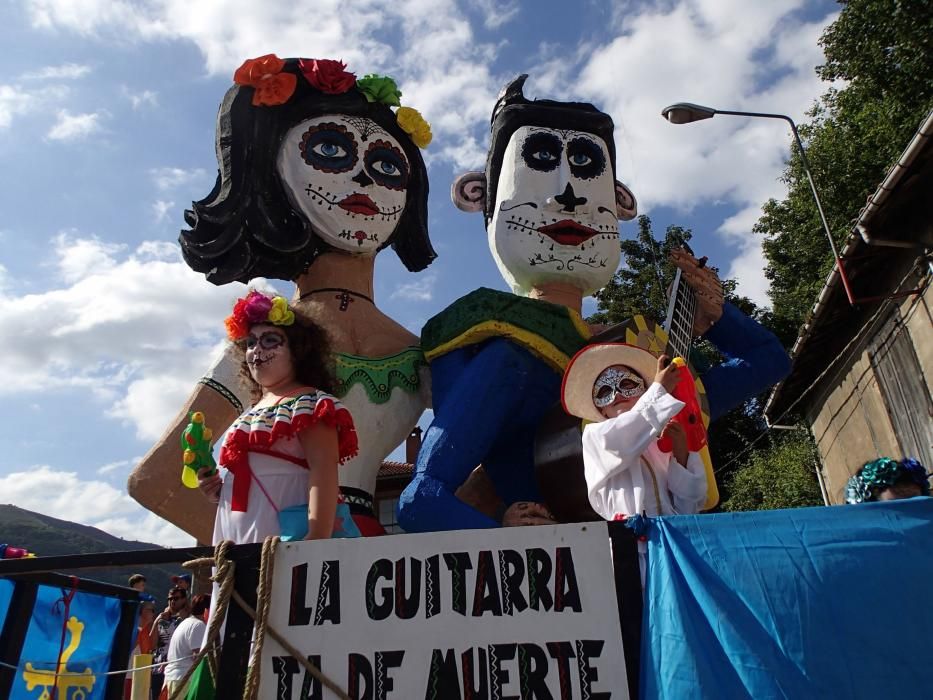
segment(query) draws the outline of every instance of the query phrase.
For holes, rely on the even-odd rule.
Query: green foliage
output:
[[[834,83],[808,114],[810,121],[799,128],[807,149],[807,157],[836,246],[843,244],[859,212],[908,143],[933,103],[933,10],[929,0],[850,0],[821,38],[827,62],[817,70],[823,80]],[[783,177],[790,191],[784,201],[769,200],[754,230],[765,235],[764,249],[774,311],[769,326],[789,348],[833,266],[832,256],[798,152],[795,146]]]
[[[620,242],[624,262],[623,266],[606,286],[594,295],[597,302],[597,312],[588,320],[592,323],[618,324],[638,314],[659,322],[664,320],[667,308],[667,290],[673,280],[675,267],[668,259],[671,250],[682,246],[692,238],[692,231],[678,226],[668,226],[663,240],[655,240],[649,216],[641,216],[637,218],[638,232],[635,239],[625,239]]]
[[[816,447],[808,431],[801,429],[777,436],[773,430],[769,435],[765,446],[752,452],[743,462],[742,468],[735,471],[726,484],[727,497],[722,503],[722,509],[728,511],[766,510],[821,505],[823,501],[816,476],[819,463]]]

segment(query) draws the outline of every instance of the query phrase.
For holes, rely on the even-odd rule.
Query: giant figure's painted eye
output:
[[[364,162],[367,172],[375,182],[390,189],[401,190],[406,188],[409,176],[408,162],[403,152],[386,140],[376,140],[371,144],[364,157]]]
[[[569,141],[567,145],[568,160],[573,176],[583,179],[591,179],[600,175],[605,170],[606,160],[602,147],[596,142],[588,138],[582,137],[575,137]]]
[[[342,125],[334,123],[323,123],[310,127],[303,135],[299,147],[302,157],[306,163],[318,170],[331,173],[345,172],[352,169],[358,160],[358,151],[354,135]]]
[[[521,149],[522,157],[526,164],[532,169],[546,172],[555,169],[559,164],[563,148],[561,140],[554,134],[547,132],[534,132],[527,137],[523,143]]]

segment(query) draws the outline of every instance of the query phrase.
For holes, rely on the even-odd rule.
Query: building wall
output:
[[[816,390],[816,399],[809,405],[807,415],[822,461],[822,474],[829,501],[834,504],[843,502],[846,481],[863,463],[881,456],[901,457],[901,451],[875,371],[871,364],[869,352],[873,338],[872,333],[866,333],[866,337],[862,338],[852,360],[840,367],[823,380],[823,385]],[[899,310],[917,356],[922,374],[921,380],[930,392],[933,373],[933,299],[928,287],[923,295],[906,298],[899,305]],[[933,422],[933,416],[926,417]]]

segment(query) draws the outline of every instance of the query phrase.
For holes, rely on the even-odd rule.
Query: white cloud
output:
[[[52,239],[58,267],[64,281],[69,282],[74,282],[89,275],[103,273],[111,269],[116,263],[113,256],[126,248],[124,245],[105,243],[96,237],[88,238],[77,238],[75,230],[61,232]]]
[[[437,280],[437,274],[432,272],[423,275],[416,281],[400,285],[395,289],[389,297],[393,299],[400,299],[412,301],[430,301],[432,300]]]
[[[96,527],[124,539],[147,541],[166,546],[189,546],[193,544],[193,538],[154,514],[145,510],[124,492],[105,482],[81,479],[77,473],[57,470],[45,464],[12,472],[0,477],[0,490],[4,501],[25,509],[39,512],[45,515]]]
[[[90,66],[72,63],[67,63],[57,66],[47,66],[40,69],[23,74],[20,79],[23,80],[38,80],[57,79],[61,80],[70,79],[77,79],[85,76],[91,72]]]
[[[786,113],[799,120],[824,88],[813,69],[824,60],[816,39],[835,14],[808,24],[794,18],[805,0],[782,0],[770,3],[745,3],[738,0],[693,0],[649,7],[622,15],[618,34],[603,46],[589,46],[579,65],[565,61],[548,62],[543,76],[533,76],[532,94],[536,85],[575,85],[577,96],[591,100],[615,118],[619,177],[634,190],[643,213],[658,205],[671,206],[686,214],[698,204],[723,202],[740,211],[715,232],[739,250],[729,274],[738,274],[742,291],[760,303],[768,303],[761,265],[761,242],[751,229],[763,203],[786,192],[778,177],[789,154],[789,130],[780,121],[721,116],[694,124],[671,126],[659,116],[663,106],[684,100],[726,109]],[[578,70],[580,79],[575,82],[566,79]],[[698,235],[695,247],[701,253],[704,245]]]
[[[122,95],[129,100],[133,109],[137,110],[145,106],[155,107],[158,106],[158,93],[147,89],[140,92],[132,92],[127,86],[122,86]]]
[[[438,140],[470,139],[486,119],[499,87],[489,68],[497,47],[478,41],[462,8],[453,0],[405,0],[388,4],[380,0],[306,0],[277,4],[274,11],[263,5],[249,2],[164,0],[158,3],[140,4],[119,0],[29,0],[27,5],[34,27],[69,30],[83,35],[133,37],[145,40],[188,40],[203,53],[208,74],[230,76],[245,58],[273,52],[283,57],[307,55],[311,46],[315,56],[341,58],[356,73],[384,72],[398,78],[405,104],[419,109],[429,121]],[[485,21],[499,24],[514,16],[515,2],[485,12]],[[443,156],[459,157],[458,164],[464,161],[463,148],[443,151]]]
[[[0,371],[0,395],[14,396],[38,386],[87,389],[102,402],[121,407],[110,414],[134,428],[139,439],[157,439],[202,373],[210,366],[211,358],[223,334],[222,319],[228,314],[232,302],[244,289],[241,284],[215,288],[181,262],[177,248],[162,241],[146,242],[133,251],[89,237],[81,238],[71,231],[53,238],[54,265],[59,269],[65,286],[38,294],[19,295],[0,292],[0,337],[17,337],[21,341],[9,347]]]
[[[14,116],[26,113],[34,107],[36,100],[35,96],[27,91],[15,86],[7,85],[0,85],[0,129],[9,127],[12,122]]]
[[[102,130],[100,122],[104,112],[73,114],[68,109],[60,109],[57,114],[57,121],[46,135],[49,140],[79,140]]]
[[[175,189],[181,187],[186,187],[190,184],[205,180],[207,176],[207,171],[202,168],[185,169],[176,167],[163,167],[152,169],[149,172],[155,186],[161,191],[166,191]]]
[[[103,465],[96,470],[96,474],[103,475],[111,473],[121,469],[129,471],[129,470],[139,459],[129,460],[124,460],[119,460]]]
[[[157,200],[152,206],[156,223],[160,223],[167,218],[168,214],[175,205],[174,201],[162,200]]]
[[[478,7],[484,16],[483,22],[485,27],[489,29],[496,29],[509,22],[520,12],[521,8],[518,0],[512,0],[508,2],[501,0],[475,0]]]

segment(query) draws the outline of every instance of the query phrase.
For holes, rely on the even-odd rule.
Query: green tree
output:
[[[659,322],[665,318],[668,304],[667,291],[674,278],[675,268],[668,258],[671,251],[686,244],[692,237],[692,231],[679,226],[668,226],[663,239],[655,239],[650,218],[644,215],[637,218],[638,232],[634,239],[625,239],[620,242],[624,262],[623,266],[603,289],[594,294],[597,304],[597,312],[588,320],[592,323],[616,324],[622,322],[637,314]]]
[[[816,447],[808,431],[801,429],[781,435],[769,432],[767,446],[752,452],[741,468],[735,471],[726,484],[728,495],[722,502],[722,509],[728,511],[766,510],[821,505],[823,501],[816,474],[819,463]]]
[[[904,148],[933,104],[933,5],[927,0],[848,0],[836,21],[827,28],[820,40],[827,62],[816,70],[822,80],[834,83],[808,113],[810,120],[799,128],[807,149],[807,156],[836,245],[841,246],[851,229],[855,217]],[[786,199],[768,201],[754,231],[765,234],[764,248],[773,310],[769,325],[788,347],[793,343],[834,262],[825,237],[796,146],[782,176],[789,190]]]

